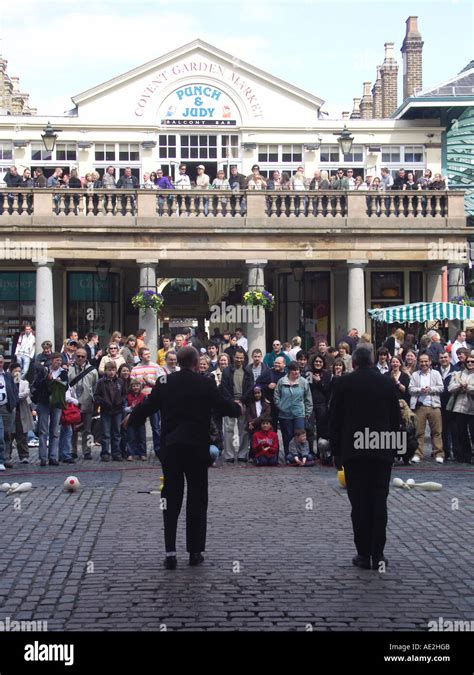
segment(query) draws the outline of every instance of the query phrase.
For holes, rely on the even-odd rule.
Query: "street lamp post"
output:
[[[48,123],[43,131],[45,133],[41,134],[43,142],[45,148],[48,153],[52,153],[55,147],[57,138],[57,132],[63,131],[60,129],[54,129],[51,125],[49,120]]]
[[[345,124],[344,128],[340,134],[337,139],[343,155],[348,155],[351,151],[354,138],[351,134],[346,125]]]

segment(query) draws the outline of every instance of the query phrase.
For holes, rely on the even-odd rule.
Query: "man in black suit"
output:
[[[354,372],[338,379],[334,387],[330,413],[330,435],[331,447],[338,469],[344,467],[348,494],[352,508],[351,514],[356,548],[358,555],[353,558],[353,565],[366,569],[380,569],[380,562],[388,564],[383,555],[386,538],[387,508],[391,468],[400,438],[399,433],[387,435],[382,432],[400,432],[401,419],[397,394],[390,379],[381,375],[373,366],[370,351],[360,348],[353,353]],[[368,433],[375,442],[366,443]]]
[[[231,400],[227,400],[217,389],[214,378],[206,378],[199,374],[199,352],[193,347],[185,347],[178,351],[178,362],[181,370],[159,380],[146,401],[135,407],[124,425],[140,426],[152,413],[161,411],[161,444],[159,456],[162,463],[164,478],[164,485],[161,495],[166,501],[163,509],[166,555],[164,566],[168,569],[175,569],[177,565],[176,552],[176,530],[184,493],[184,476],[187,482],[186,535],[190,566],[198,565],[204,560],[202,553],[205,549],[208,497],[208,478],[211,411],[221,416],[238,417],[242,412],[241,406]]]

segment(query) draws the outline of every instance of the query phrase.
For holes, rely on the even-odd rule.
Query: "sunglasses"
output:
[[[86,358],[86,355],[82,355],[76,354],[76,358]]]

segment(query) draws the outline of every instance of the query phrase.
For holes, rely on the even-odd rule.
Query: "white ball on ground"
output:
[[[68,492],[77,492],[80,486],[80,483],[78,478],[74,476],[68,476],[64,482],[64,489]]]

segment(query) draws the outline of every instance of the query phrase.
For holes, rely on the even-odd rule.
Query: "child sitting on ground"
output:
[[[254,458],[254,463],[258,466],[275,466],[278,464],[279,444],[277,433],[273,431],[272,425],[269,418],[262,418],[259,430],[254,432],[252,439],[252,447]]]
[[[315,462],[315,456],[310,452],[309,443],[307,439],[306,432],[304,429],[296,429],[293,439],[289,442],[288,453],[286,460],[288,465],[295,466],[313,466]]]

